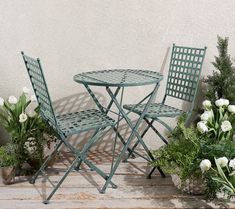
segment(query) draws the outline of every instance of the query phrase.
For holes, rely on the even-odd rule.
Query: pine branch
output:
[[[231,66],[233,65],[231,59],[230,55],[228,53],[228,39],[227,37],[223,39],[219,35],[218,38],[217,47],[219,56],[215,56],[215,61],[213,62],[212,63],[216,70],[217,71],[214,71],[212,76],[207,76],[207,78],[203,80],[205,81],[207,87],[206,92],[206,97],[213,102],[217,99],[221,98],[225,98],[229,99],[232,103],[235,103],[235,86],[234,82],[235,78],[235,67]]]

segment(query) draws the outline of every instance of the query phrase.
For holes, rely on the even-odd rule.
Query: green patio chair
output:
[[[109,117],[104,113],[98,110],[94,109],[86,110],[78,112],[70,113],[62,115],[55,115],[45,79],[43,73],[41,65],[39,59],[34,59],[26,55],[22,52],[23,59],[33,87],[39,105],[40,111],[41,116],[46,122],[54,131],[59,142],[55,148],[54,152],[48,157],[41,167],[34,176],[30,182],[30,183],[34,184],[39,174],[43,174],[53,186],[53,189],[46,199],[44,201],[45,204],[49,203],[49,201],[71,171],[74,170],[78,171],[80,166],[82,162],[86,164],[90,169],[95,171],[106,180],[108,177],[104,172],[97,167],[90,161],[86,157],[87,153],[96,140],[101,137],[105,133],[105,129],[113,126],[114,120]],[[47,166],[47,164],[54,154],[58,151],[63,143],[74,155],[74,160],[64,175],[56,185],[46,176],[44,171]],[[89,131],[93,129],[94,133],[90,140],[89,138],[81,150],[79,150],[71,144],[69,142],[66,138],[74,134],[78,134],[85,131]],[[111,182],[112,187],[116,188],[117,186]]]
[[[173,45],[171,57],[168,75],[165,93],[162,103],[152,103],[149,107],[144,118],[147,124],[146,129],[142,132],[141,137],[145,137],[144,136],[150,128],[167,144],[167,141],[158,130],[154,127],[153,123],[157,122],[161,124],[171,133],[172,129],[167,123],[162,120],[162,118],[173,118],[178,116],[185,112],[186,112],[187,116],[186,123],[191,115],[194,107],[195,99],[199,82],[202,66],[204,59],[206,51],[206,47],[202,48],[193,48],[189,47],[177,46],[174,43]],[[190,103],[190,107],[188,111],[185,111],[172,106],[167,105],[166,102],[167,97],[173,97]],[[145,104],[141,104],[137,105],[133,104],[125,105],[124,104],[124,108],[133,112],[140,115],[144,109]],[[132,147],[132,151],[138,146],[138,142]],[[151,178],[151,175],[154,169],[149,173],[149,178]],[[127,158],[128,159],[132,152],[129,152]]]

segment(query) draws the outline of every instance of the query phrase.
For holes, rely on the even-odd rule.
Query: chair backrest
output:
[[[55,127],[57,127],[57,123],[54,111],[52,105],[50,97],[47,86],[39,59],[34,59],[26,55],[22,52],[21,51],[23,58],[24,62],[33,88],[39,105],[41,116],[51,125]]]
[[[171,57],[168,75],[166,89],[166,95],[194,103],[195,98],[200,77],[201,73],[202,66],[204,59],[206,51],[206,47],[202,48],[193,48],[189,47],[177,46],[174,43],[173,45]]]

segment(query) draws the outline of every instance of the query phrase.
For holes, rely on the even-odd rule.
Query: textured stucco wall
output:
[[[81,94],[85,91],[83,87],[73,82],[72,76],[79,72],[109,68],[142,68],[160,71],[163,61],[167,54],[167,49],[173,42],[177,44],[199,47],[208,46],[207,54],[203,70],[203,75],[211,73],[214,67],[210,64],[217,52],[216,46],[217,34],[230,37],[229,49],[233,59],[235,55],[235,0],[229,0],[131,0],[15,0],[6,1],[0,0],[0,70],[1,74],[0,91],[0,96],[19,95],[22,87],[30,85],[20,53],[21,49],[33,56],[40,57],[44,68],[45,74],[53,100],[76,94]],[[134,102],[146,93],[150,87],[131,89],[126,93],[126,102]],[[95,88],[105,103],[107,97],[100,88]],[[165,82],[163,82],[158,96],[161,100]],[[164,73],[166,73],[169,61],[169,55],[167,59]],[[147,136],[152,138],[151,134]]]

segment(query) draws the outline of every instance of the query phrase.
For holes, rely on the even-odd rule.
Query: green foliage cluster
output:
[[[27,99],[27,95],[23,92],[16,104],[9,103],[9,101],[5,100],[4,105],[0,107],[0,121],[2,125],[6,130],[9,134],[11,138],[11,143],[17,146],[16,152],[17,160],[17,166],[20,171],[22,166],[25,162],[31,163],[32,168],[37,169],[42,164],[44,156],[44,148],[48,141],[44,138],[44,133],[49,131],[46,125],[42,119],[39,114],[39,108],[36,108],[33,115],[26,114],[26,112],[26,110],[33,101]],[[20,121],[20,116],[22,113],[26,115],[26,119],[24,122]],[[2,147],[3,150],[5,147]],[[35,163],[33,164],[31,162]]]
[[[184,181],[192,176],[206,179],[207,187],[207,194],[206,194],[208,198],[213,198],[216,196],[216,192],[221,191],[221,184],[212,180],[212,175],[210,175],[210,171],[204,175],[202,173],[200,168],[200,164],[203,159],[209,159],[213,163],[211,167],[216,167],[214,159],[215,158],[226,156],[231,159],[235,157],[235,145],[233,141],[229,140],[222,140],[220,141],[210,138],[210,135],[206,134],[201,134],[194,126],[186,127],[185,124],[185,114],[179,118],[178,124],[169,137],[169,144],[157,150],[153,151],[153,154],[156,160],[152,161],[152,166],[159,166],[168,174],[176,174]]]
[[[16,166],[18,161],[17,158],[16,151],[16,147],[15,145],[11,143],[7,143],[6,145],[0,147],[0,167],[12,167]]]
[[[156,160],[153,162],[153,166],[159,166],[163,168],[166,173],[173,174],[178,174],[182,180],[186,180],[192,174],[196,175],[200,175],[199,168],[200,159],[198,159],[200,152],[200,139],[194,127],[190,127],[188,128],[184,126],[185,120],[185,116],[182,116],[179,120],[176,128],[175,128],[170,136],[169,144],[165,146],[160,149],[153,152]]]
[[[227,37],[223,39],[219,35],[218,37],[218,46],[217,46],[219,54],[218,56],[215,56],[215,61],[213,62],[212,63],[216,70],[216,71],[213,72],[213,75],[209,75],[204,81],[206,85],[206,93],[205,91],[206,96],[209,100],[213,102],[218,99],[221,98],[225,98],[229,100],[234,104],[235,102],[235,67],[233,67],[231,59],[229,54],[228,53],[228,39]]]
[[[221,191],[221,188],[222,184],[216,181],[215,181],[211,178],[212,174],[212,171],[208,171],[210,172],[205,173],[203,176],[206,182],[207,188],[206,195],[207,199],[212,200],[216,197],[216,193]]]
[[[235,158],[235,145],[233,141],[221,141],[217,144],[207,143],[202,146],[200,157],[202,161],[202,159],[206,159],[210,160],[211,163],[212,161],[212,168],[216,168],[218,165],[215,164],[215,158],[218,158],[226,156],[229,160]],[[210,170],[204,173],[203,176],[205,178],[207,186],[207,192],[206,194],[208,199],[212,199],[216,197],[216,193],[219,192],[225,192],[228,198],[230,197],[227,192],[224,188],[222,182],[218,181],[215,181],[214,177],[215,178],[219,178],[219,175],[214,172],[214,169],[210,169]]]
[[[201,145],[201,151],[200,155],[202,159],[207,159],[211,161],[212,162],[214,161],[214,157],[219,158],[225,156],[230,159],[234,158],[235,156],[235,145],[233,141],[221,141],[217,144],[213,144],[211,140],[211,143],[205,143]]]

